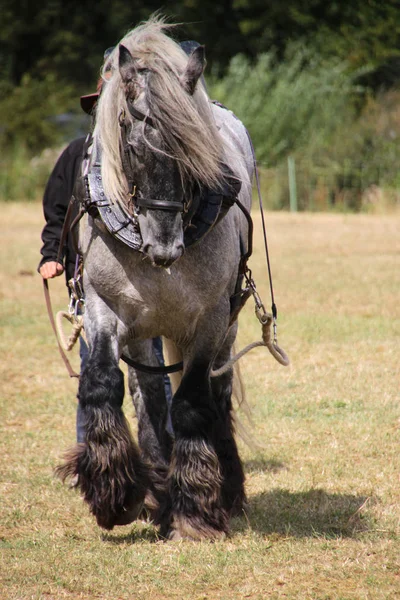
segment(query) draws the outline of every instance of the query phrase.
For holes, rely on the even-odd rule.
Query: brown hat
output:
[[[100,77],[97,84],[97,91],[94,93],[86,95],[80,97],[80,104],[83,111],[90,115],[92,114],[92,111],[99,97],[103,81]]]
[[[80,101],[81,107],[83,111],[90,115],[92,114],[92,111],[97,101],[101,91],[103,81],[101,78],[98,80],[96,93],[92,93],[92,94],[81,96]],[[114,46],[106,49],[103,58],[105,62],[109,58],[115,47]],[[110,63],[106,69],[106,74],[112,68]]]

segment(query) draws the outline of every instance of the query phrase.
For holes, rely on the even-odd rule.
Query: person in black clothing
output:
[[[70,238],[58,263],[57,258],[62,230],[68,206],[79,171],[81,166],[85,137],[81,137],[70,143],[60,156],[48,180],[43,197],[43,210],[46,223],[42,233],[42,239],[43,245],[41,250],[42,258],[39,265],[39,272],[45,280],[61,275],[65,270],[67,282],[74,274],[76,256]]]
[[[42,258],[39,264],[38,270],[43,279],[49,279],[59,276],[65,271],[67,286],[70,279],[74,276],[76,255],[69,235],[67,239],[67,243],[60,253],[60,258],[58,259],[59,248],[63,226],[70,199],[72,195],[75,182],[79,174],[82,160],[85,137],[81,137],[70,143],[60,156],[48,180],[43,197],[43,209],[46,222],[42,232],[42,239],[43,245],[41,249]],[[76,423],[77,439],[78,443],[84,441],[84,433],[83,414],[78,403]],[[85,366],[88,355],[88,349],[84,339],[79,337],[80,348],[81,372]]]

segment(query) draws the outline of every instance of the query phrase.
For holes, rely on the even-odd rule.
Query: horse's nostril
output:
[[[146,244],[142,247],[142,249],[143,253],[148,254],[149,254],[149,251],[152,246],[152,245],[148,243]]]

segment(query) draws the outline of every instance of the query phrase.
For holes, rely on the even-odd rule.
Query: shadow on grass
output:
[[[377,501],[369,497],[346,494],[330,494],[321,489],[314,489],[304,492],[292,492],[280,489],[268,492],[264,492],[250,498],[245,518],[235,519],[232,529],[233,533],[241,533],[250,527],[254,531],[265,535],[278,534],[295,537],[325,537],[329,538],[348,537],[355,537],[360,533],[373,529],[373,518],[368,515],[367,508]]]
[[[102,540],[116,545],[128,545],[145,542],[154,543],[162,541],[155,527],[148,523],[144,524],[140,522],[131,525],[131,530],[127,533],[123,529],[117,528],[113,530],[113,533],[102,533]],[[120,530],[121,534],[117,534]]]
[[[233,519],[231,529],[232,535],[244,533],[250,529],[256,533],[263,535],[280,535],[297,538],[308,537],[321,537],[329,539],[347,537],[356,537],[361,533],[374,529],[373,517],[368,514],[368,507],[378,501],[370,497],[345,494],[330,494],[321,489],[312,489],[306,492],[292,492],[280,489],[268,492],[264,492],[252,497],[249,502],[245,516]],[[133,525],[128,534],[122,531],[119,535],[117,528],[112,534],[102,534],[102,540],[116,545],[133,544],[143,542],[155,543],[163,541],[158,534],[156,528],[150,524],[138,523]]]

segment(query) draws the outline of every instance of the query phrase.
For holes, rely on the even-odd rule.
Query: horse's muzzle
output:
[[[184,252],[184,244],[181,242],[177,242],[171,246],[165,247],[158,244],[152,244],[148,243],[143,246],[142,252],[149,257],[154,266],[168,268],[182,256]]]

